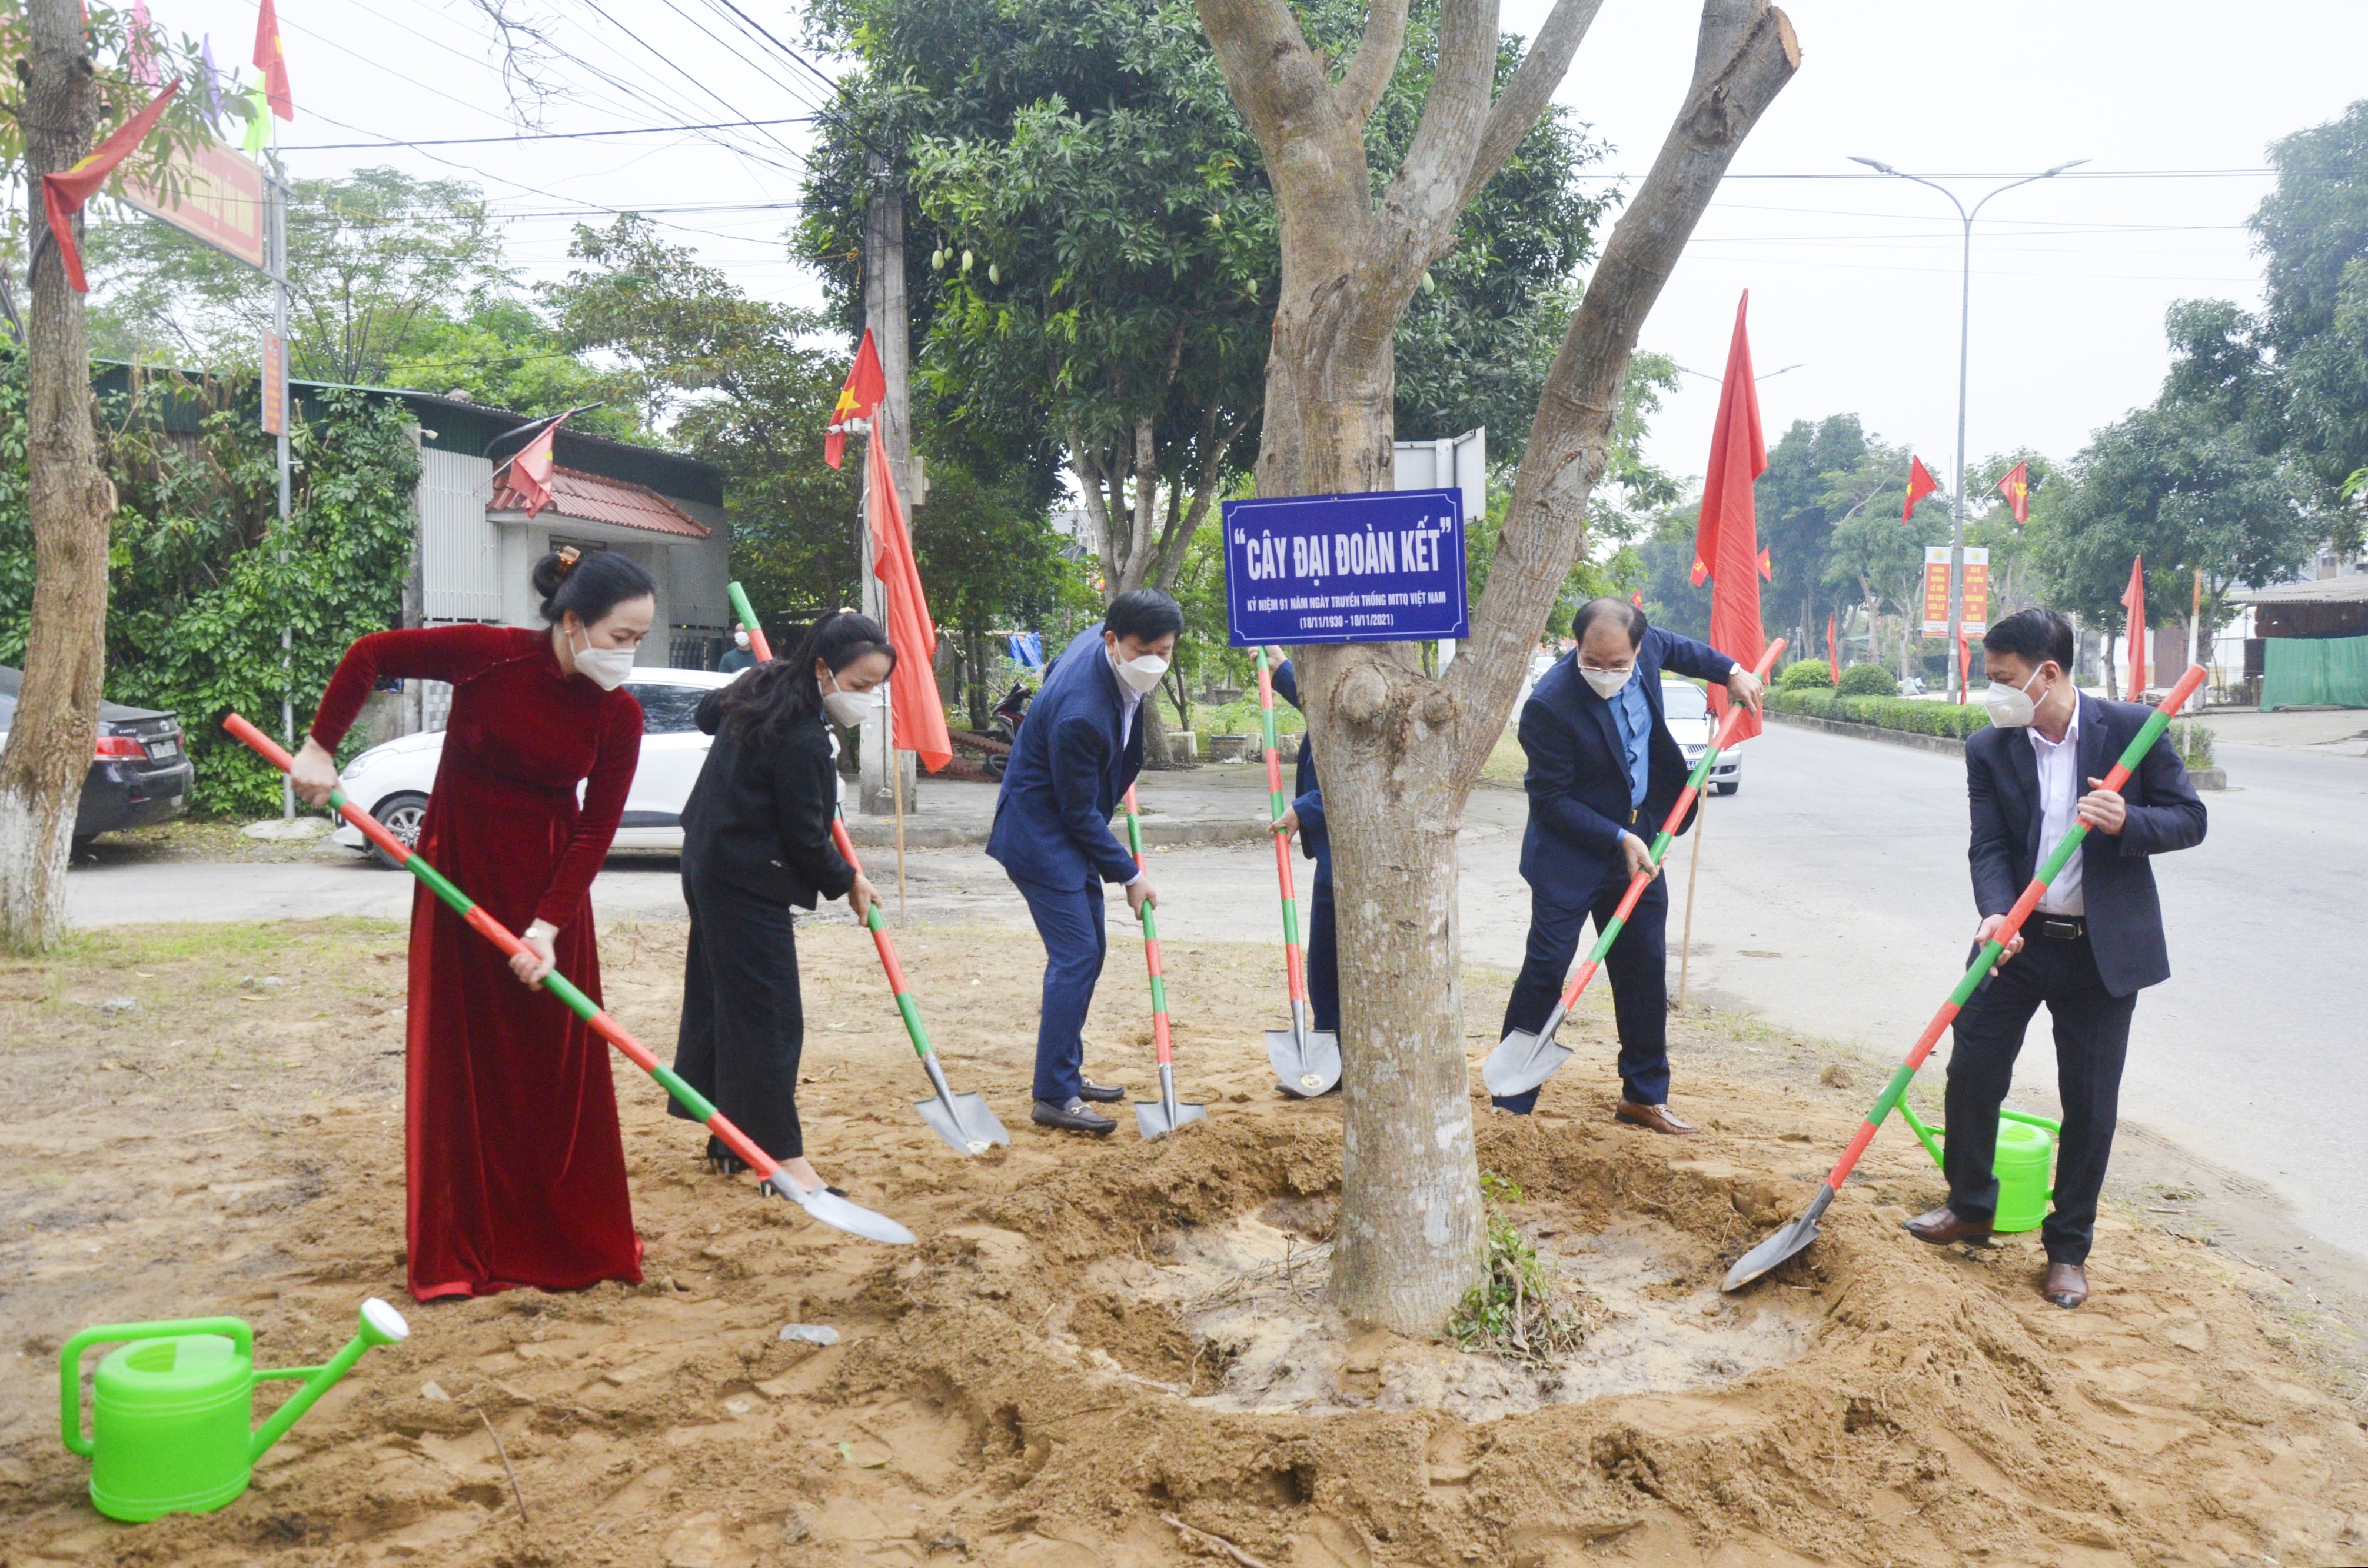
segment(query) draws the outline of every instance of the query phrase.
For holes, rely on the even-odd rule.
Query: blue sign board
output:
[[[1469,631],[1462,493],[1455,488],[1229,501],[1223,507],[1231,646],[1465,639]]]

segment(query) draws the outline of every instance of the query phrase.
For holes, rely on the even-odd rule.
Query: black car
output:
[[[176,714],[101,701],[94,758],[83,786],[73,835],[77,851],[99,833],[150,824],[182,814],[194,782],[194,769],[187,755]],[[21,672],[0,665],[0,747],[5,745],[17,706]]]

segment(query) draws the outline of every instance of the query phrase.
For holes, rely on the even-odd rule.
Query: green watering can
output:
[[[2002,1108],[1992,1170],[2000,1190],[1992,1231],[2002,1235],[2039,1230],[2048,1214],[2052,1199],[2052,1166],[2061,1123],[2047,1119]],[[1921,1121],[1903,1095],[1898,1106],[1905,1119],[1937,1164],[1945,1169],[1942,1150],[1935,1139],[1946,1137],[1945,1130],[1932,1128]]]
[[[404,1318],[383,1301],[370,1299],[360,1307],[359,1333],[324,1366],[258,1371],[253,1367],[253,1330],[241,1319],[222,1317],[97,1326],[76,1334],[60,1355],[62,1438],[67,1449],[92,1460],[90,1495],[97,1511],[115,1519],[140,1523],[171,1512],[205,1513],[225,1506],[248,1488],[253,1464],[372,1346],[402,1342],[409,1333]],[[260,1380],[307,1379],[260,1428],[250,1431],[252,1385]],[[80,1362],[90,1346],[128,1340],[101,1361],[95,1374],[92,1436],[81,1431]]]

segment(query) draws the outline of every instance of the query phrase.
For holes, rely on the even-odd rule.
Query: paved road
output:
[[[2158,865],[2176,975],[2141,1000],[2124,1092],[2124,1116],[2282,1196],[2311,1234],[2368,1257],[2368,1027],[2353,1002],[2368,925],[2368,760],[2224,744],[2222,759],[2237,789],[2207,797],[2213,822],[2207,844]],[[1789,1028],[1853,1041],[1887,1059],[1904,1051],[1958,975],[1972,922],[1961,761],[1904,748],[1776,727],[1748,749],[1743,791],[1711,802],[1695,914],[1691,999],[1756,1013]],[[409,880],[357,863],[116,865],[74,872],[70,889],[76,923],[363,914],[400,917],[409,905]],[[1260,846],[1156,852],[1164,934],[1187,940],[1263,939],[1278,928],[1271,858]],[[1475,793],[1463,839],[1461,896],[1466,954],[1474,962],[1516,968],[1526,926],[1526,892],[1516,873],[1523,801],[1518,791],[1485,788]],[[1027,924],[999,869],[975,850],[930,850],[907,857],[915,916]],[[678,888],[670,859],[619,858],[595,885],[600,916],[680,917]],[[2053,1047],[2035,1028],[2017,1084],[2021,1102],[2052,1106]],[[1683,917],[1687,848],[1674,856],[1673,920]],[[892,886],[893,858],[867,851],[876,881]],[[1156,808],[1161,781],[1153,777],[1143,792]]]

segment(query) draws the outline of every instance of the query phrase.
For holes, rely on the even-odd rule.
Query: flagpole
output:
[[[287,347],[289,296],[286,227],[286,188],[275,146],[267,152],[269,166],[267,181],[272,261],[274,338],[281,359],[276,448],[277,479],[277,512],[279,535],[279,563],[284,567],[290,562],[289,535],[291,506],[290,443],[289,421],[293,401]],[[295,746],[293,697],[292,626],[284,616],[281,630],[283,744],[292,750]],[[294,820],[295,801],[291,776],[282,776],[282,820]]]

